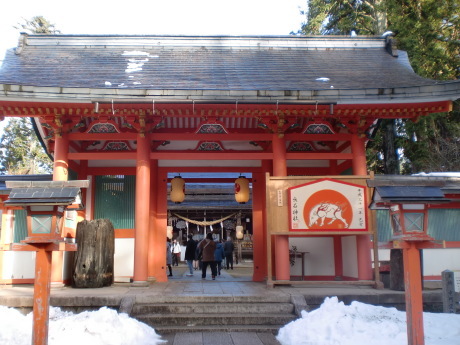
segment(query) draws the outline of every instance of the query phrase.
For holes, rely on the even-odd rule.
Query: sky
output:
[[[35,16],[43,16],[64,34],[174,35],[288,35],[292,32],[297,32],[305,20],[305,15],[300,14],[300,10],[306,10],[307,0],[170,0],[166,1],[154,0],[121,1],[105,0],[81,0],[77,1],[59,0],[23,0],[19,1],[8,1],[7,5],[1,6],[0,17],[0,65],[3,59],[5,50],[17,46],[20,30],[13,28]],[[0,121],[0,135],[2,134],[6,121]]]
[[[229,1],[213,0],[170,0],[166,1],[152,0],[121,1],[105,0],[81,0],[77,1],[59,0],[24,0],[20,1],[9,1],[0,12],[0,54],[2,59],[5,48],[16,46],[20,32],[12,27],[36,16],[43,16],[52,23],[64,34],[111,34],[210,35],[287,35],[300,29],[301,23],[305,21],[305,16],[300,14],[300,9],[305,9],[308,0],[233,0]]]
[[[379,307],[357,302],[346,305],[335,297],[327,298],[319,308],[310,312],[302,312],[302,316],[281,328],[276,339],[283,345],[359,345],[363,344],[382,345],[407,345],[406,314],[393,308]],[[62,311],[58,308],[50,307],[49,345],[82,345],[155,345],[164,344],[164,340],[150,327],[124,314],[119,314],[115,311],[104,307],[96,311],[84,312],[77,314]],[[460,337],[460,314],[424,313],[425,345],[458,345]],[[32,313],[25,316],[13,308],[0,306],[0,344],[19,345],[30,345],[32,324]]]

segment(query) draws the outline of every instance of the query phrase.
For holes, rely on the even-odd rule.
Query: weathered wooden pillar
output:
[[[137,139],[137,151],[136,174],[135,215],[135,237],[134,260],[134,274],[133,285],[140,286],[144,286],[148,285],[148,252],[150,199],[150,139],[149,135],[145,135],[138,134]]]
[[[109,219],[98,219],[90,221],[83,221],[77,224],[76,239],[78,247],[74,260],[72,286],[78,288],[99,288],[112,285],[114,278],[114,264],[115,238],[113,225]]]
[[[277,280],[290,280],[290,272],[289,249],[289,235],[279,235],[275,237],[275,274]],[[273,176],[287,176],[286,146],[286,143],[284,137],[280,137],[278,134],[274,134],[272,139],[273,153]]]

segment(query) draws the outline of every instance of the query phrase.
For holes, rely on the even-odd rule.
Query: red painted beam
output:
[[[136,160],[136,152],[89,152],[77,153],[73,152],[68,154],[68,159],[71,160]]]
[[[257,160],[273,159],[273,153],[269,152],[248,152],[246,151],[229,152],[214,151],[216,152],[204,151],[183,151],[179,152],[175,151],[158,151],[150,153],[150,159],[169,160]],[[136,160],[136,152],[83,152],[81,153],[68,153],[69,160]],[[318,152],[295,152],[286,154],[287,160],[348,160],[353,159],[353,153]]]
[[[254,160],[273,159],[273,153],[261,152],[223,152],[215,151],[217,152],[203,151],[198,152],[196,151],[185,152],[157,151],[150,154],[150,159],[169,160],[235,160],[239,161],[244,160]]]
[[[69,140],[75,141],[80,140],[84,141],[105,140],[113,140],[117,141],[126,140],[136,140],[137,136],[137,133],[68,133]]]
[[[274,135],[270,133],[239,133],[217,134],[175,133],[152,133],[151,138],[158,141],[242,141],[271,141]],[[114,140],[118,141],[123,140],[136,140],[137,133],[69,133],[68,138],[73,141]],[[348,134],[313,134],[292,133],[284,135],[287,141],[347,141],[351,140],[352,135]]]

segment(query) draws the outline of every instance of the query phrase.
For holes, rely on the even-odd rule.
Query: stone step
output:
[[[182,326],[158,326],[154,328],[156,332],[161,335],[177,333],[202,332],[202,333],[217,332],[245,332],[266,333],[277,334],[279,330],[283,325],[211,325],[208,326],[204,325],[198,326],[190,326],[186,327]]]
[[[224,303],[290,303],[291,299],[289,295],[273,294],[261,294],[260,296],[246,295],[233,295],[229,296],[215,295],[207,295],[203,296],[199,295],[195,296],[191,295],[138,295],[135,298],[135,304],[145,304],[168,303],[172,304],[189,303],[215,303],[219,304]]]
[[[284,325],[295,319],[294,314],[250,314],[246,313],[242,314],[237,313],[235,314],[192,314],[188,315],[180,314],[154,314],[134,315],[136,319],[149,325],[156,329],[160,326],[171,326],[169,327],[180,326],[186,328],[198,326],[225,326],[236,325],[234,326],[250,325],[263,326]]]
[[[294,306],[289,303],[234,303],[221,302],[217,303],[186,303],[180,304],[176,303],[166,304],[162,303],[148,304],[136,304],[133,308],[131,315],[152,314],[196,314],[208,313],[211,314],[231,314],[238,313],[242,314],[246,313],[250,314],[257,313],[285,313],[290,314],[294,313]]]

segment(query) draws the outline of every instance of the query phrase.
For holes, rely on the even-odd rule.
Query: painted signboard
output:
[[[365,186],[362,186],[331,179],[321,179],[309,183],[289,188],[290,231],[313,231],[336,232],[368,231],[366,207],[367,204]]]

